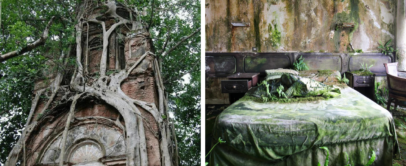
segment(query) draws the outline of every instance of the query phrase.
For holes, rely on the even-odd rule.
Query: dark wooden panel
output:
[[[246,56],[244,60],[244,70],[245,72],[258,73],[265,74],[265,70],[271,69],[284,68],[289,68],[291,65],[289,53],[260,53],[255,55],[255,54],[251,56]]]
[[[303,53],[305,54],[300,54],[295,58],[299,58],[301,56],[300,55],[303,56],[304,60],[305,64],[306,63],[310,70],[336,70],[342,72],[342,63],[343,61],[340,55],[339,54],[319,53]]]
[[[231,74],[236,72],[236,65],[237,61],[233,54],[221,54],[223,55],[216,56],[214,55],[210,56],[206,56],[206,72],[210,74],[222,75],[226,75]]]
[[[390,57],[380,53],[365,53],[361,54],[351,55],[350,59],[349,60],[349,71],[353,71],[361,69],[361,63],[362,63],[370,65],[374,64],[373,65],[370,70],[378,76],[382,76],[386,75],[385,67],[384,67],[383,63],[389,63],[391,62],[391,58]]]

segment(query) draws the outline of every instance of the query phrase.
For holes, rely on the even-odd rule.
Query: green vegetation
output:
[[[361,49],[356,49],[355,52],[358,53],[363,53],[363,50]]]
[[[339,75],[336,77],[340,83],[342,83],[349,84],[349,80],[347,79],[345,73],[343,78],[342,76],[341,78],[341,75]]]
[[[376,155],[375,151],[372,150],[372,153],[370,159],[369,159],[367,164],[364,166],[370,166],[376,159]],[[326,157],[325,161],[324,166],[328,166],[329,160],[329,151],[327,147],[320,147],[318,148],[322,149],[326,151]],[[350,160],[347,153],[345,152],[344,151],[345,157],[345,159],[347,164],[344,166],[351,166],[350,162],[348,161]],[[321,166],[320,162],[318,162],[318,166]]]
[[[308,66],[304,63],[304,59],[301,55],[293,64],[293,69],[299,71],[309,70]]]
[[[268,27],[271,38],[270,40],[272,47],[276,47],[279,46],[279,45],[281,41],[281,33],[278,29],[277,24],[274,24],[274,28],[273,29],[271,24],[269,24]]]
[[[282,85],[281,85],[277,88],[277,92],[280,98],[282,97],[287,98],[287,97],[284,91],[282,90],[284,90],[284,86]]]
[[[324,100],[328,99],[322,96],[317,96],[305,97],[287,98],[278,98],[275,96],[272,97],[274,98],[267,98],[267,101],[263,101],[265,100],[262,98],[261,99],[256,97],[245,95],[238,101],[253,101],[261,103],[270,102],[287,103],[293,103],[304,102],[315,101]]]
[[[328,166],[329,160],[329,151],[327,147],[320,147],[318,148],[322,149],[326,151],[326,157],[325,161],[324,166]],[[320,162],[319,161],[318,166],[321,166]]]
[[[370,69],[373,65],[369,65],[366,63],[361,63],[361,69],[356,71],[351,71],[351,73],[361,76],[371,76],[375,74],[371,72]]]
[[[219,144],[227,143],[225,142],[227,141],[223,141],[219,136],[218,141],[210,150],[206,155],[205,157],[207,157],[215,147]],[[205,164],[206,166],[210,163],[207,162]]]
[[[386,55],[390,55],[388,54],[395,52],[397,53],[398,50],[397,49],[395,50],[392,45],[390,45],[392,41],[392,39],[388,40],[384,45],[380,40],[378,47],[378,48],[381,52],[382,53]]]
[[[377,103],[383,106],[383,105],[387,103],[387,99],[389,94],[389,91],[385,88],[387,87],[383,87],[383,89],[379,89],[380,84],[379,82],[375,82],[374,89],[375,99]]]
[[[334,72],[331,70],[318,70],[319,77],[320,76],[328,76],[332,74]]]

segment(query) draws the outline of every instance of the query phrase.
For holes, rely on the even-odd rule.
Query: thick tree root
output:
[[[64,159],[65,153],[66,137],[67,137],[68,131],[72,118],[74,114],[75,108],[77,101],[80,97],[83,94],[77,94],[73,99],[68,116],[63,134],[62,143],[62,147],[61,149],[59,162],[59,166],[63,166]]]

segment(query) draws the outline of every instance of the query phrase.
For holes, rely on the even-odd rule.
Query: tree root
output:
[[[74,114],[75,107],[78,99],[80,98],[82,94],[76,94],[74,98],[73,99],[68,116],[63,134],[62,142],[62,146],[61,151],[59,156],[60,156],[59,162],[59,166],[63,166],[65,149],[66,142],[66,138],[70,124],[71,121]]]

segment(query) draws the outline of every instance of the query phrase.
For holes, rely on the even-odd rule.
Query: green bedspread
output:
[[[217,147],[211,155],[210,165],[256,165],[317,165],[317,161],[324,161],[325,153],[317,147],[327,146],[331,152],[330,159],[330,165],[344,165],[349,162],[353,165],[365,165],[371,156],[372,151],[376,152],[377,158],[375,165],[380,165],[391,162],[393,154],[399,154],[393,118],[388,111],[351,88],[341,89],[341,95],[333,99],[296,103],[260,103],[252,101],[238,101],[234,103],[221,113],[217,118],[214,130],[214,140],[220,137],[227,142]],[[349,160],[344,157],[346,152],[349,156]]]

